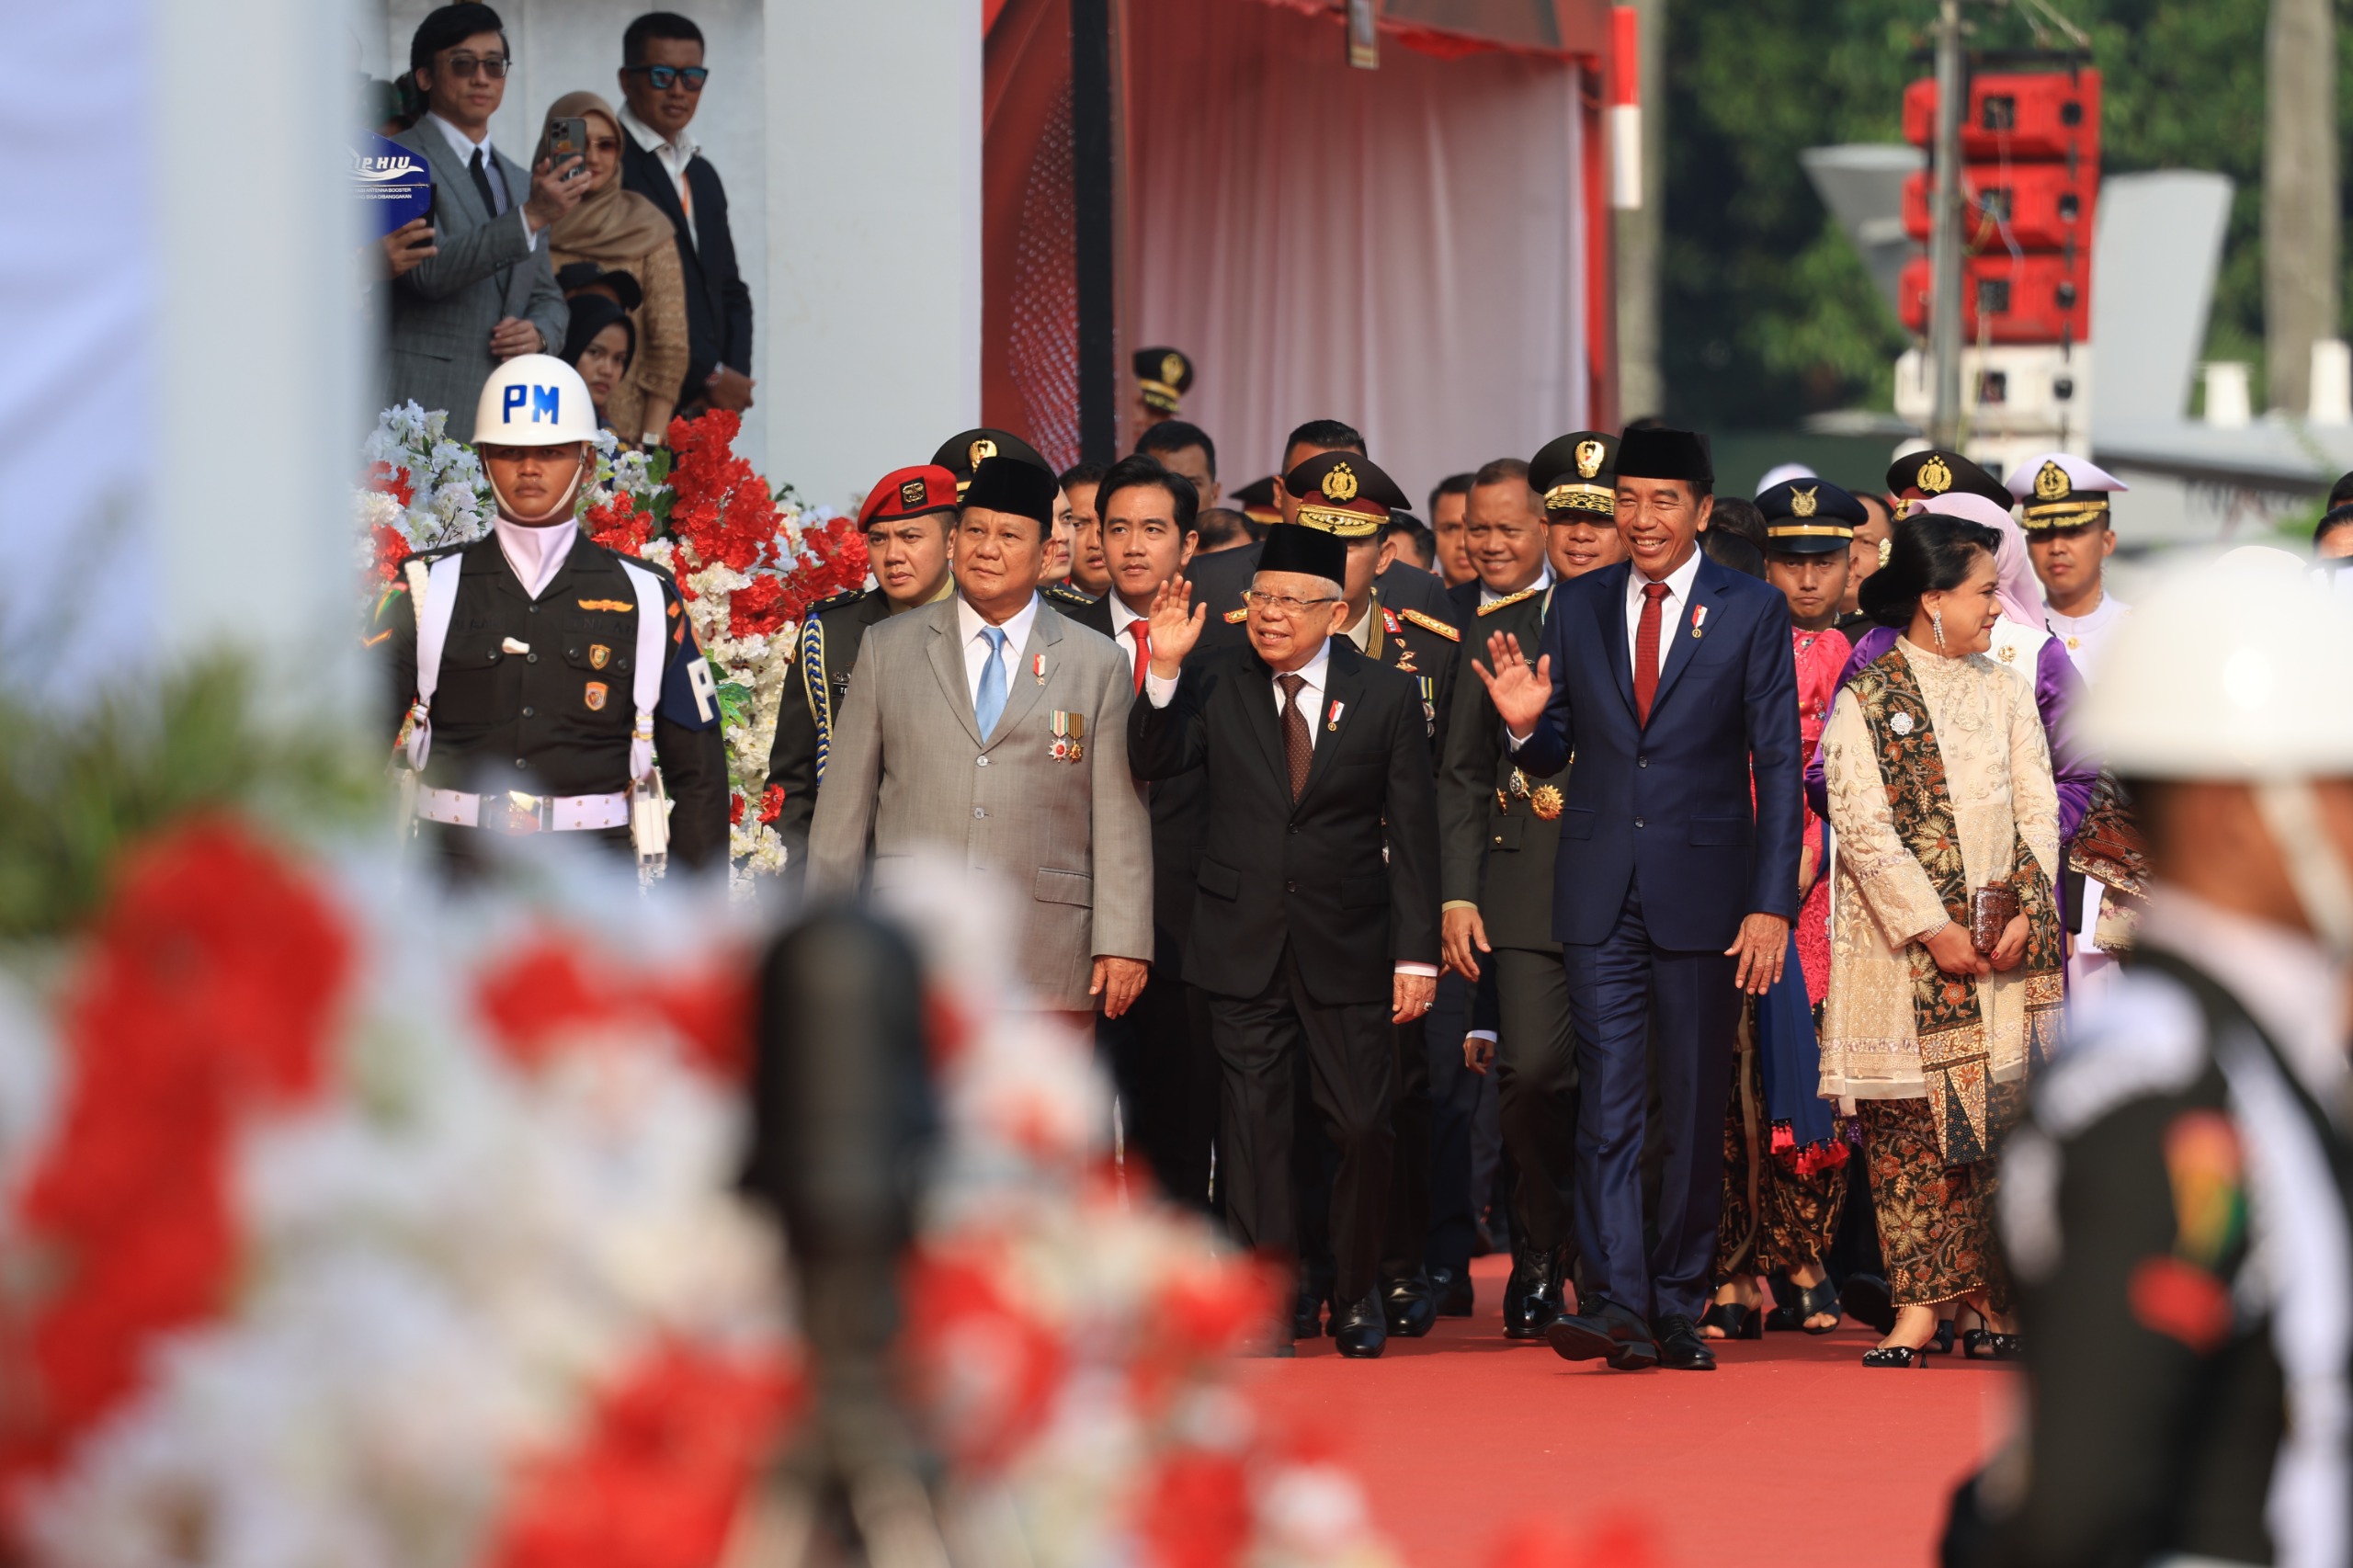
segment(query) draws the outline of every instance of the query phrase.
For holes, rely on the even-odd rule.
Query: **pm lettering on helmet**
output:
[[[560,387],[516,383],[504,388],[502,395],[502,423],[513,423],[517,412],[529,403],[530,423],[537,424],[544,416],[551,425],[560,423]]]

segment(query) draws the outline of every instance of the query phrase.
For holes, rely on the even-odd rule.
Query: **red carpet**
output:
[[[1301,1344],[1297,1361],[1252,1361],[1254,1395],[1269,1416],[1326,1444],[1367,1482],[1376,1515],[1414,1568],[1486,1568],[1501,1532],[1526,1520],[1546,1521],[1580,1539],[1631,1519],[1653,1542],[1648,1568],[1933,1563],[1950,1491],[2007,1428],[2010,1370],[1949,1355],[1912,1371],[1864,1369],[1857,1358],[1877,1337],[1851,1324],[1824,1337],[1785,1333],[1721,1347],[1717,1371],[1620,1373],[1501,1338],[1500,1298],[1508,1260],[1492,1256],[1474,1265],[1479,1312],[1472,1320],[1442,1320],[1427,1338],[1392,1341],[1379,1361],[1344,1361],[1327,1338]]]

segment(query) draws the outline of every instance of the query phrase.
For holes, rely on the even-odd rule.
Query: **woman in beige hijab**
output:
[[[643,196],[621,188],[621,131],[615,112],[603,97],[585,90],[561,97],[547,112],[548,125],[564,118],[583,118],[587,129],[585,166],[590,189],[576,207],[549,230],[551,263],[557,269],[580,259],[631,273],[642,287],[642,305],[629,312],[638,347],[635,361],[612,395],[606,413],[611,427],[628,443],[653,446],[663,442],[688,366],[689,355],[683,278],[673,225],[660,209]]]

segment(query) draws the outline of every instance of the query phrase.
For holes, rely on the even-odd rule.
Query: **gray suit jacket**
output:
[[[1125,740],[1133,684],[1121,652],[1108,640],[1040,606],[994,733],[980,735],[970,694],[958,619],[959,597],[955,596],[869,628],[836,722],[810,835],[808,892],[816,897],[856,891],[871,831],[876,889],[919,873],[918,851],[1004,879],[1024,901],[1017,945],[1022,982],[1043,1006],[1086,1011],[1097,1005],[1087,993],[1095,956],[1151,960],[1153,953],[1151,824],[1142,791],[1130,775]],[[1083,720],[1078,760],[1054,758],[1056,710]]]
[[[529,194],[529,174],[494,148],[510,201],[506,213],[495,218],[486,210],[470,172],[438,125],[423,119],[392,140],[426,158],[434,186],[433,219],[438,254],[390,285],[391,300],[384,395],[386,406],[413,399],[426,410],[446,410],[449,437],[471,443],[480,392],[497,363],[488,348],[492,329],[510,314],[537,325],[549,353],[560,353],[568,326],[569,312],[554,280],[546,234],[533,247],[520,210]]]

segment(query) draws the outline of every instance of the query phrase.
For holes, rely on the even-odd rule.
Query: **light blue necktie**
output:
[[[981,734],[984,741],[990,736],[1006,705],[1007,698],[1007,682],[1002,656],[1007,642],[1006,633],[999,627],[984,627],[982,633],[990,645],[979,683],[975,702],[975,714]]]

